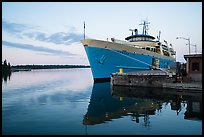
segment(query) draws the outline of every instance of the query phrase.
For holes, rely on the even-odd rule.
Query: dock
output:
[[[189,90],[202,90],[202,82],[190,82],[186,83],[182,82],[182,81],[178,83],[176,80],[176,75],[171,73],[165,72],[161,70],[144,70],[146,71],[129,72],[125,73],[121,72],[121,71],[116,73],[112,73],[111,78],[111,85],[116,86],[132,86],[145,87],[164,88],[182,89]]]

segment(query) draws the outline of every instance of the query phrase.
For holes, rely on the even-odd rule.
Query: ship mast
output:
[[[147,35],[148,34],[147,29],[148,31],[148,24],[150,24],[150,22],[146,21],[145,21],[142,23],[138,25],[143,25],[143,35]]]

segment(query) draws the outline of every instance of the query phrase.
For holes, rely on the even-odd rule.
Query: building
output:
[[[186,70],[188,78],[190,78],[191,81],[195,81],[199,82],[197,81],[201,82],[202,80],[202,54],[192,54],[188,55],[184,55],[184,57],[186,61]]]

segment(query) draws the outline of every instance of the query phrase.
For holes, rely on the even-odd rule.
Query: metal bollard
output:
[[[123,69],[121,67],[119,70],[119,73],[123,73]]]

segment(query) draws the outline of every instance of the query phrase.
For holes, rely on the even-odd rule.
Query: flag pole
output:
[[[84,40],[85,38],[85,20],[84,22]]]

